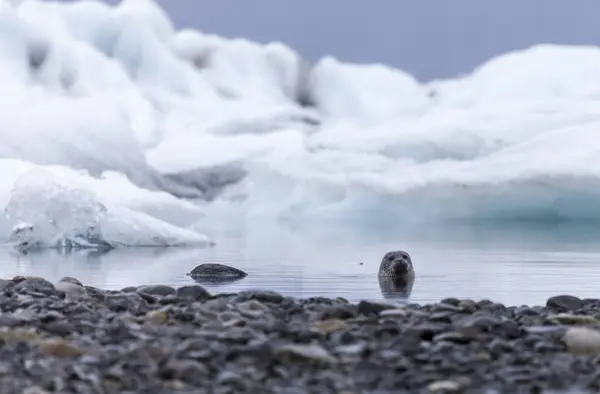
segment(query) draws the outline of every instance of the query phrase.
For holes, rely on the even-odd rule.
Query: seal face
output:
[[[414,277],[414,270],[411,258],[407,252],[399,250],[400,251],[392,251],[385,254],[381,262],[378,275],[391,277],[397,279],[409,279],[410,276]]]
[[[415,276],[412,260],[409,254],[401,250],[388,252],[384,255],[379,268],[378,278],[381,291],[385,298],[393,299],[397,298],[401,299],[405,299],[410,296],[414,282]]]

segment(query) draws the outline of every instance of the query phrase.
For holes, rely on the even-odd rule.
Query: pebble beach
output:
[[[540,306],[509,306],[489,300],[446,299],[427,305],[385,303],[365,300],[354,304],[342,299],[315,298],[297,299],[269,291],[254,290],[231,294],[210,294],[203,286],[193,285],[176,288],[157,285],[125,288],[119,291],[97,289],[70,277],[54,283],[39,277],[16,277],[0,281],[0,393],[275,393],[286,394],[319,393],[355,394],[414,393],[523,393],[598,392],[600,388],[600,301],[559,294]]]

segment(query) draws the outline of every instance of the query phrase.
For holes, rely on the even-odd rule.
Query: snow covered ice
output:
[[[293,49],[279,43],[260,44],[241,39],[227,39],[198,31],[176,29],[161,8],[151,0],[125,0],[115,7],[96,1],[57,3],[35,0],[0,1],[0,163],[0,200],[6,210],[0,228],[7,240],[46,247],[58,244],[129,246],[211,245],[209,221],[272,220],[349,220],[357,223],[384,218],[395,222],[438,221],[600,220],[600,144],[596,143],[600,126],[600,48],[542,45],[498,57],[455,79],[420,83],[408,73],[381,65],[346,64],[330,56],[308,65]]]

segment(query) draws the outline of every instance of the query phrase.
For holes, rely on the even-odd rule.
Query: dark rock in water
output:
[[[244,278],[248,275],[243,271],[236,268],[220,264],[206,263],[208,264],[202,264],[193,269],[190,273],[186,274],[196,281],[216,284],[221,283],[225,283],[239,280]]]
[[[558,295],[548,299],[546,304],[548,308],[560,311],[575,310],[581,308],[583,304],[582,300],[574,296],[568,295]]]

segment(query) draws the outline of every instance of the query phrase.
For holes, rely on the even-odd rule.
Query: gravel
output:
[[[0,393],[262,393],[298,394],[302,393],[373,394],[396,393],[500,393],[597,392],[600,388],[600,300],[582,299],[567,295],[552,296],[544,306],[508,306],[488,300],[447,299],[435,304],[419,305],[398,305],[367,301],[352,304],[343,299],[312,298],[296,299],[269,291],[246,291],[235,294],[212,295],[198,284],[175,288],[167,286],[132,286],[119,291],[109,291],[82,285],[72,277],[54,284],[42,278],[18,277],[0,281]]]

